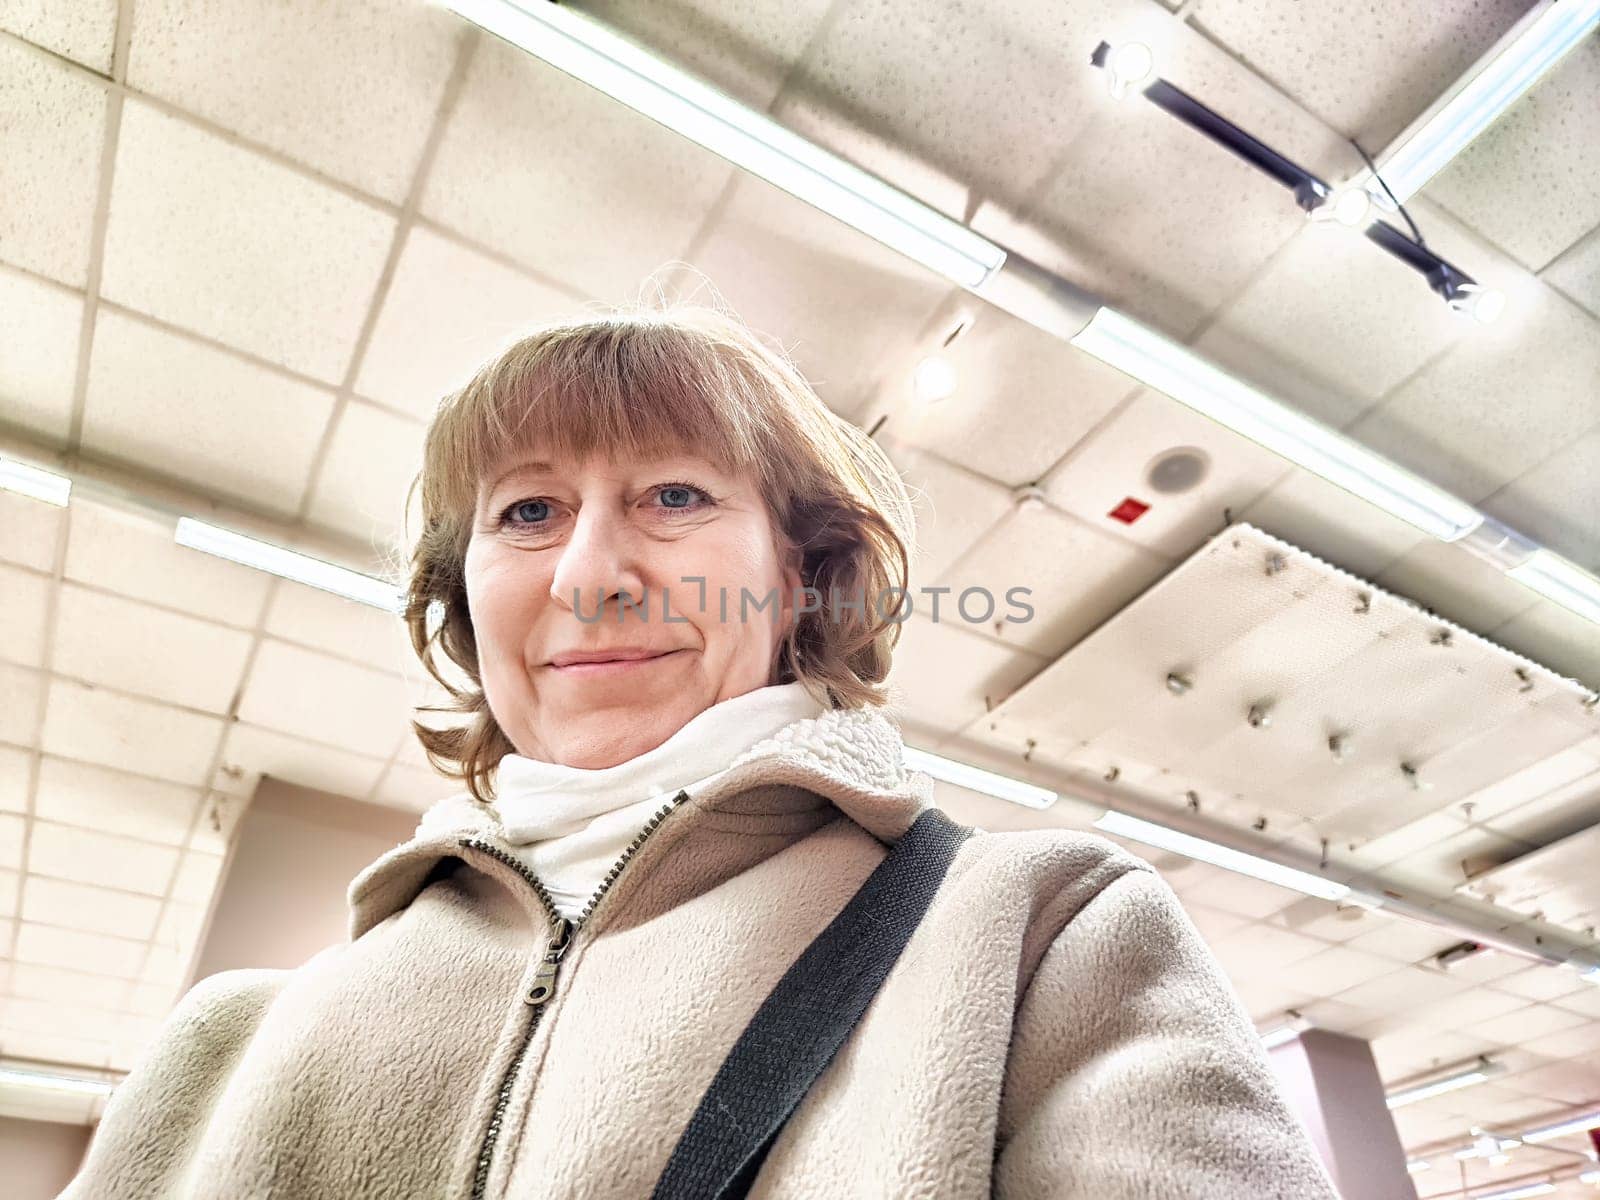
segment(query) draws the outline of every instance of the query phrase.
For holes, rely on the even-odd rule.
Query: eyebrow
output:
[[[503,471],[488,483],[484,489],[484,495],[489,495],[508,478],[514,475],[522,473],[552,473],[554,469],[553,465],[545,462],[534,461],[516,463]]]

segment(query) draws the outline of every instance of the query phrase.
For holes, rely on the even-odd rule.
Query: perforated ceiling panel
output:
[[[1248,525],[1229,527],[999,706],[988,719],[988,734],[1013,746],[1033,741],[1033,758],[1075,768],[1091,764],[1175,797],[1223,819],[1264,817],[1277,830],[1312,823],[1320,835],[1337,841],[1364,842],[1467,799],[1533,764],[1575,747],[1599,750],[1600,719],[1587,689]]]

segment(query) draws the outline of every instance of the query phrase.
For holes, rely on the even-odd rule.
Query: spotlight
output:
[[[1371,219],[1371,197],[1363,188],[1347,187],[1336,190],[1320,204],[1309,211],[1312,220],[1319,223],[1332,223],[1352,229],[1366,225]]]
[[[918,400],[925,403],[934,403],[948,398],[955,393],[957,383],[956,372],[950,362],[942,356],[934,355],[923,358],[913,372],[913,392]]]
[[[1120,99],[1152,75],[1154,68],[1154,57],[1150,47],[1142,43],[1132,42],[1113,48],[1102,41],[1091,56],[1091,63],[1107,71],[1110,90],[1113,97]]]
[[[1495,322],[1506,308],[1506,297],[1498,290],[1473,283],[1461,285],[1454,289],[1454,294],[1448,301],[1452,309],[1470,314],[1478,322],[1486,325]]]

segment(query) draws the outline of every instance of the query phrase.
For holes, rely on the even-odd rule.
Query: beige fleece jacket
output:
[[[413,840],[381,858],[352,884],[352,939],[292,971],[230,971],[196,985],[110,1103],[70,1198],[200,1197],[347,1200],[441,1197],[646,1198],[704,1090],[757,1005],[931,799],[931,781],[902,767],[898,729],[880,712],[853,709],[798,723],[752,751],[705,791],[670,806],[570,938],[547,1002],[524,1002],[552,939],[552,916],[533,885],[498,856],[492,817],[467,801],[445,802]],[[1335,1195],[1306,1137],[1279,1097],[1257,1039],[1225,979],[1167,886],[1143,863],[1098,837],[1054,831],[974,835],[965,841],[929,912],[859,1025],[782,1131],[750,1193],[752,1197],[1256,1198],[1324,1200]]]

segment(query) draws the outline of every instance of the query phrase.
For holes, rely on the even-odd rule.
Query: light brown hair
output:
[[[890,588],[908,588],[908,557],[915,530],[908,491],[883,450],[856,426],[832,413],[789,360],[733,317],[709,308],[679,306],[660,311],[633,310],[543,326],[520,338],[443,401],[428,431],[419,478],[422,526],[412,554],[404,614],[412,644],[429,673],[446,689],[451,702],[420,711],[454,715],[444,727],[413,722],[433,765],[461,779],[480,801],[492,796],[492,770],[513,747],[492,715],[483,691],[463,569],[480,482],[491,468],[519,449],[537,446],[542,455],[582,459],[593,453],[652,458],[685,449],[755,481],[777,532],[801,552],[801,585],[816,589],[822,606],[791,624],[779,649],[776,683],[798,681],[831,707],[881,706],[899,623]]]

